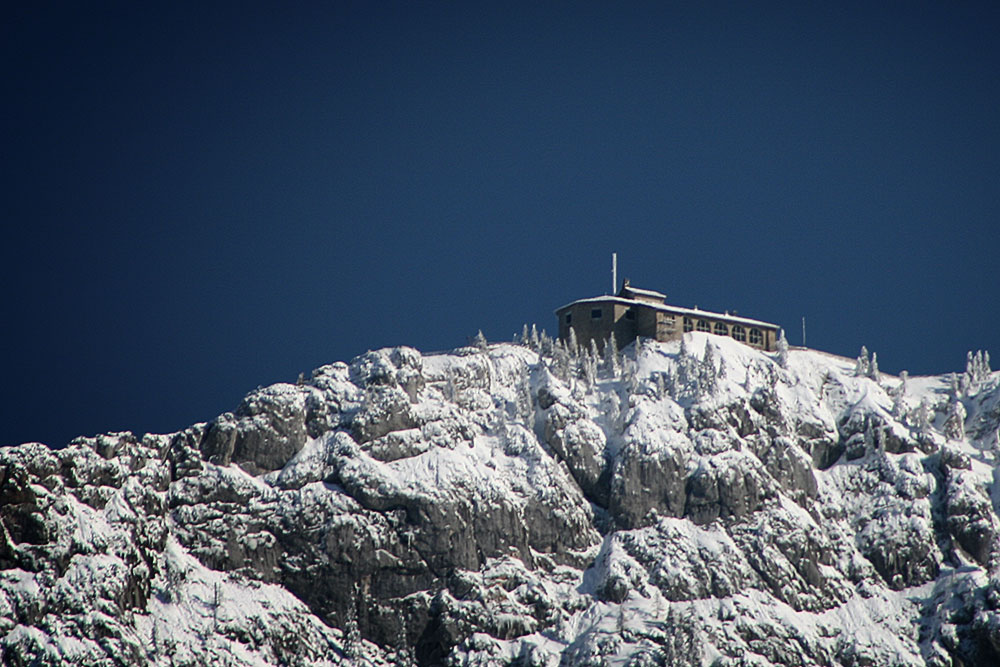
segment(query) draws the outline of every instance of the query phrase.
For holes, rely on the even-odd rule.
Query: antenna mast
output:
[[[612,256],[612,288],[611,295],[616,294],[617,290],[617,253],[613,251]]]

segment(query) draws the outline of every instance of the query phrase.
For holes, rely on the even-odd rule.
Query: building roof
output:
[[[753,326],[779,329],[779,325],[758,320],[727,314],[697,309],[692,309],[626,298],[618,296],[605,295],[577,300],[569,303],[555,310],[556,314],[574,305],[590,303],[616,303],[629,306],[639,306],[670,313],[703,318],[709,318]]]
[[[632,286],[626,283],[622,288],[618,295],[629,292],[638,296],[653,298],[657,299],[661,302],[665,301],[667,295],[656,291],[638,288]]]

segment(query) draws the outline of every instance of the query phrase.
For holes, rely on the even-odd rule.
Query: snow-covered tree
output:
[[[619,353],[614,333],[609,338],[605,345],[604,354],[606,367],[610,373],[612,377],[616,378],[620,376],[621,368],[620,369]]]
[[[664,377],[667,390],[671,397],[675,399],[679,397],[683,389],[680,378],[679,373],[668,373],[665,378]]]
[[[602,403],[607,421],[608,425],[613,425],[616,430],[620,427],[619,423],[621,416],[621,400],[616,392],[612,391],[607,394]]]
[[[776,346],[777,350],[777,360],[780,367],[787,369],[788,367],[788,360],[789,346],[783,329],[780,329],[779,336]]]
[[[925,434],[929,433],[931,424],[930,413],[930,407],[925,396],[915,410],[911,421],[919,433]]]
[[[867,376],[877,382],[881,381],[880,380],[880,375],[877,358],[877,353],[872,353],[871,362],[870,360]]]
[[[359,587],[356,583],[354,586],[354,599],[351,604],[344,628],[344,639],[343,652],[346,657],[352,659],[360,658],[363,650],[361,636],[357,616],[357,598],[360,594]]]
[[[488,342],[481,329],[480,329],[474,337],[472,341],[473,346],[481,350],[486,350],[488,347]]]
[[[856,361],[855,371],[854,374],[858,377],[867,377],[870,373],[870,366],[869,353],[866,346],[862,346],[859,356]]]
[[[665,378],[664,373],[655,373],[653,377],[655,393],[658,400],[659,399],[663,398],[666,392]]]
[[[560,339],[552,345],[553,374],[561,381],[565,383],[570,381],[570,368],[571,362],[569,353]]]
[[[569,330],[567,348],[569,355],[575,359],[579,353],[579,347],[577,337],[574,329],[570,326]]]
[[[520,344],[526,346],[530,346],[530,332],[527,324],[525,323],[523,326],[522,332],[520,338]]]
[[[696,366],[698,362],[689,354],[685,340],[682,336],[679,352],[677,358],[677,362],[676,385],[678,385],[672,393],[675,397],[681,386],[685,386],[697,378]]]
[[[580,375],[586,387],[591,388],[596,383],[597,375],[597,359],[593,352],[597,350],[592,340],[592,347],[589,349],[583,346],[579,361],[580,371]]]
[[[980,350],[973,354],[970,350],[967,354],[967,361],[966,370],[964,376],[965,380],[962,384],[969,391],[976,391],[988,380],[991,373],[989,357],[989,353]]]
[[[540,335],[539,352],[542,356],[552,356],[554,344],[553,340],[544,329],[543,329]]]
[[[903,420],[906,414],[906,408],[904,399],[907,391],[908,372],[904,370],[900,372],[900,383],[892,393],[893,401],[892,411],[891,413],[894,419]]]
[[[626,358],[622,360],[622,380],[629,394],[634,394],[638,387],[637,367],[638,365],[634,360]]]
[[[959,397],[962,393],[960,387],[957,375],[956,373],[949,373],[949,396],[951,399],[955,399]]]
[[[529,336],[529,347],[537,352],[540,348],[540,340],[536,325],[532,324]]]
[[[534,403],[528,376],[526,372],[522,372],[518,382],[518,391],[516,395],[516,409],[519,416],[525,424],[532,424],[534,413]]]
[[[965,421],[967,414],[963,404],[956,395],[949,403],[948,414],[944,426],[944,433],[947,438],[951,440],[961,440],[965,438]]]
[[[713,349],[714,347],[710,342],[706,342],[704,354],[702,359],[698,367],[698,392],[704,394],[710,394],[715,391],[717,384],[717,370],[715,364]]]

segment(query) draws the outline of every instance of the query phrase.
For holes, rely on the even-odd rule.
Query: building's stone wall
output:
[[[613,332],[619,347],[626,345],[640,335],[647,335],[638,332],[636,320],[629,319],[626,314],[630,309],[627,305],[610,302],[593,302],[572,305],[558,312],[559,324],[559,336],[564,341],[568,340],[570,326],[574,329],[579,346],[589,346],[591,339],[595,341],[599,350],[603,350],[604,345]],[[601,315],[598,319],[592,316],[594,310],[601,310]],[[566,314],[571,315],[571,323],[567,323]]]

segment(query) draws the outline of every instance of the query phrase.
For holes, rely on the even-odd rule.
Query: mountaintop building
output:
[[[775,324],[733,315],[667,305],[664,293],[632,287],[627,279],[617,295],[607,295],[577,300],[561,307],[555,311],[559,324],[559,337],[566,342],[572,329],[579,344],[588,346],[593,339],[600,347],[613,334],[619,349],[640,336],[662,341],[678,340],[684,332],[699,331],[724,336],[765,351],[775,350],[780,328]]]

